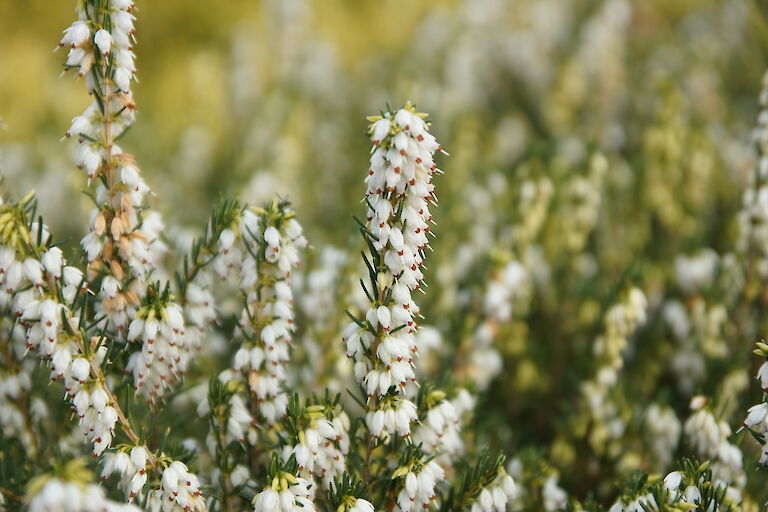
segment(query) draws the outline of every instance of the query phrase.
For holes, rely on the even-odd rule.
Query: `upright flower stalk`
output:
[[[592,446],[599,454],[608,449],[608,443],[620,437],[626,426],[618,406],[611,398],[611,392],[618,382],[620,372],[624,365],[623,354],[628,345],[628,339],[647,318],[647,301],[642,290],[636,287],[630,287],[615,304],[610,307],[605,314],[603,332],[597,339],[594,345],[594,353],[597,360],[597,365],[593,378],[583,383],[582,390],[588,415],[592,425],[589,437]]]
[[[729,442],[732,431],[726,421],[717,417],[716,413],[705,397],[696,395],[691,401],[691,408],[693,412],[684,425],[684,430],[688,443],[702,460],[707,460],[711,463],[712,480],[725,489],[727,498],[733,503],[740,503],[743,499],[742,490],[746,483],[746,476],[743,470],[743,458],[742,453],[738,446]]]
[[[163,224],[155,214],[142,215],[144,197],[149,191],[132,156],[123,152],[116,142],[135,120],[135,107],[130,89],[135,69],[132,47],[134,28],[133,2],[129,0],[79,0],[76,9],[78,19],[65,31],[59,45],[69,50],[65,69],[75,69],[95,99],[82,115],[74,118],[66,136],[78,140],[77,165],[86,172],[94,206],[90,216],[90,231],[81,242],[88,264],[86,275],[74,267],[69,267],[43,226],[24,221],[27,210],[23,201],[5,222],[17,223],[16,240],[8,239],[25,256],[21,267],[41,298],[25,295],[25,308],[20,313],[28,328],[28,346],[40,350],[51,362],[53,378],[62,378],[85,437],[92,442],[95,457],[111,447],[114,429],[119,425],[131,443],[106,453],[103,478],[115,473],[121,474],[121,484],[129,501],[143,495],[164,510],[206,510],[196,477],[188,472],[183,463],[149,449],[131,425],[108,385],[104,368],[113,361],[106,358],[110,348],[117,342],[141,339],[142,348],[129,356],[126,370],[133,372],[136,391],[154,404],[185,369],[188,357],[184,339],[183,309],[174,303],[168,287],[157,283],[145,284],[165,245],[156,241]],[[92,311],[88,306],[90,290],[99,292]],[[30,232],[37,232],[36,242],[31,242]],[[130,451],[130,464],[126,462],[125,451]],[[148,469],[159,479],[149,479]],[[149,481],[152,486],[146,494],[144,488]]]
[[[745,253],[748,278],[753,277],[755,272],[760,277],[764,279],[768,276],[768,71],[763,78],[763,89],[760,95],[761,110],[753,136],[758,158],[757,163],[750,175],[748,188],[744,189],[742,207],[738,217],[740,230],[739,248]]]
[[[78,19],[65,32],[59,46],[70,48],[65,68],[75,69],[79,77],[84,77],[88,91],[95,99],[84,113],[74,118],[66,136],[78,140],[76,164],[86,172],[88,183],[94,185],[92,198],[95,204],[90,216],[90,231],[81,242],[87,257],[90,280],[101,278],[102,309],[116,329],[121,330],[127,326],[129,313],[136,308],[143,293],[142,284],[152,266],[150,246],[157,233],[150,222],[145,227],[141,208],[144,197],[150,190],[142,178],[134,157],[117,146],[117,141],[135,121],[135,106],[132,96],[131,85],[135,71],[133,48],[134,30],[133,0],[80,0],[77,6]]]
[[[168,305],[173,332],[170,351],[153,347],[157,322],[152,318],[145,324],[146,332],[139,333],[139,323],[133,319],[146,292],[146,280],[165,246],[156,240],[164,225],[157,214],[144,214],[144,196],[151,191],[142,178],[134,157],[121,149],[116,143],[135,121],[135,106],[132,96],[131,85],[136,71],[133,52],[134,30],[133,0],[80,0],[77,6],[78,19],[64,33],[59,46],[70,48],[65,69],[75,69],[80,77],[84,77],[88,91],[95,99],[84,113],[74,119],[65,136],[78,140],[76,164],[86,172],[89,185],[93,183],[92,198],[95,205],[90,215],[90,231],[81,241],[88,263],[88,278],[100,292],[97,313],[103,317],[106,327],[115,331],[115,338],[130,341],[142,337],[141,353],[136,352],[129,363],[137,389],[149,402],[155,402],[186,367],[186,350],[182,316],[176,314],[178,306]],[[125,329],[131,322],[134,330],[126,337]],[[153,384],[146,387],[147,375]]]
[[[244,211],[239,227],[244,249],[240,272],[240,286],[245,298],[245,305],[238,323],[237,335],[242,344],[235,355],[233,364],[235,371],[240,372],[248,386],[252,400],[252,414],[257,415],[271,426],[285,414],[289,399],[283,386],[286,380],[286,364],[290,359],[290,350],[294,328],[293,293],[290,284],[291,271],[299,264],[299,249],[308,245],[294,214],[287,203],[275,200],[265,208],[255,208]]]
[[[433,221],[429,207],[437,202],[432,177],[441,172],[433,160],[434,153],[441,150],[439,143],[428,131],[427,114],[417,113],[410,103],[396,111],[369,118],[372,145],[365,198],[368,209],[366,223],[360,223],[361,232],[368,246],[368,254],[363,256],[369,273],[367,282],[360,280],[370,304],[364,319],[353,318],[344,333],[348,357],[354,360],[354,372],[367,397],[367,425],[372,438],[384,439],[396,434],[407,438],[411,433],[411,424],[417,417],[416,407],[410,399],[415,393],[414,359],[419,352],[415,337],[419,307],[412,299],[411,293],[424,287],[423,264]]]

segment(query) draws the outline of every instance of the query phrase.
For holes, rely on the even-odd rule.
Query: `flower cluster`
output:
[[[682,426],[673,409],[654,403],[646,410],[644,419],[645,427],[648,431],[648,438],[651,443],[650,449],[659,467],[668,467],[669,463],[672,462],[673,455],[679,443]]]
[[[606,440],[619,438],[625,427],[625,421],[621,417],[617,406],[611,399],[610,395],[619,378],[619,373],[623,366],[622,354],[628,345],[628,339],[639,326],[645,322],[647,313],[647,304],[645,296],[639,288],[632,287],[625,291],[620,301],[610,307],[604,315],[604,330],[593,345],[597,363],[593,379],[584,382],[582,390],[593,425],[589,440],[597,448],[605,445]]]
[[[445,474],[442,468],[433,460],[425,464],[417,463],[410,466],[400,466],[392,476],[404,478],[404,485],[397,497],[397,511],[402,512],[417,511],[430,508],[436,497],[436,485],[445,479]]]
[[[36,441],[34,434],[29,427],[29,418],[27,412],[24,408],[25,403],[24,396],[28,396],[32,387],[32,377],[34,369],[34,361],[30,358],[13,364],[11,368],[3,368],[0,372],[0,426],[7,437],[18,439],[30,452],[34,454]],[[48,412],[44,402],[38,399],[34,402],[39,414],[45,416]],[[19,329],[15,329],[11,332],[11,336],[18,343],[23,337]]]
[[[95,205],[90,214],[89,232],[80,242],[87,264],[87,273],[68,266],[59,248],[51,245],[47,230],[30,224],[24,228],[37,231],[37,244],[29,251],[29,240],[20,246],[40,260],[27,257],[21,265],[40,297],[28,297],[19,315],[28,331],[26,344],[50,358],[53,378],[62,378],[80,422],[80,431],[93,445],[93,456],[99,456],[111,445],[114,431],[118,425],[131,443],[129,456],[125,445],[105,453],[103,478],[112,473],[120,473],[120,484],[129,499],[137,497],[149,480],[148,467],[157,472],[167,463],[185,484],[174,487],[166,470],[158,487],[147,495],[165,510],[206,510],[195,476],[188,473],[185,466],[162,455],[163,461],[142,443],[109,387],[116,383],[104,373],[111,364],[132,375],[136,392],[155,405],[169,387],[186,371],[190,353],[185,338],[183,308],[172,301],[169,285],[147,284],[148,276],[155,270],[167,247],[159,238],[165,227],[159,214],[146,212],[145,197],[150,190],[142,178],[134,157],[121,149],[116,143],[136,119],[131,87],[136,69],[134,62],[134,7],[133,0],[77,1],[77,20],[65,31],[59,46],[70,49],[65,69],[76,68],[94,102],[74,120],[64,136],[77,141],[76,165],[85,171],[90,187],[86,192]],[[185,279],[183,300],[198,310],[210,296],[193,286]],[[212,319],[207,311],[193,324],[199,329]],[[89,295],[95,295],[89,308]]]
[[[684,430],[688,441],[698,456],[711,462],[713,481],[727,490],[729,498],[736,502],[741,502],[741,490],[747,481],[743,469],[743,458],[741,450],[735,445],[730,443],[728,439],[732,432],[727,423],[716,418],[705,397],[697,396],[692,399],[691,406],[693,413],[685,423]]]
[[[312,498],[313,494],[310,482],[287,472],[283,472],[273,478],[270,486],[264,489],[253,498],[253,512],[314,512],[316,509]]]
[[[442,148],[429,132],[425,114],[420,114],[409,104],[396,112],[370,118],[371,124],[369,131],[373,143],[365,198],[368,208],[366,224],[361,224],[361,231],[369,246],[370,259],[366,259],[371,284],[363,289],[371,302],[364,321],[356,320],[344,332],[348,356],[355,361],[354,371],[369,400],[368,427],[374,437],[397,432],[404,437],[410,434],[410,422],[416,419],[415,407],[406,397],[413,394],[413,360],[418,352],[414,334],[417,329],[418,305],[412,300],[411,292],[422,289],[424,252],[429,245],[430,224],[433,220],[428,207],[436,200],[432,176],[440,172],[433,160],[434,153]],[[390,388],[406,396],[390,395]]]
[[[59,248],[47,245],[50,236],[42,224],[24,225],[31,197],[17,205],[7,204],[0,220],[3,228],[22,238],[15,241],[9,236],[0,249],[0,283],[5,287],[6,302],[10,302],[18,318],[19,325],[25,330],[25,348],[35,350],[51,366],[51,380],[63,380],[66,395],[79,419],[81,435],[93,445],[93,454],[97,456],[110,446],[118,418],[111,394],[102,381],[92,378],[104,361],[107,349],[98,338],[89,344],[89,355],[85,355],[85,344],[78,331],[80,320],[72,311],[78,296],[88,288],[84,285],[83,274],[76,267],[68,266]],[[32,228],[38,228],[38,245],[42,245],[37,258],[29,248]]]
[[[29,495],[28,511],[34,512],[140,512],[140,508],[134,505],[116,502],[108,499],[103,488],[97,485],[51,478],[47,481],[37,493]]]
[[[80,419],[80,431],[94,445],[93,450],[94,456],[99,456],[105,449],[111,445],[113,434],[118,418],[117,410],[113,407],[110,395],[104,387],[97,382],[93,382],[90,388],[81,387],[72,397],[73,409]],[[82,373],[86,375],[89,370],[87,360],[83,358],[77,358],[72,364],[83,367]]]
[[[406,438],[410,436],[411,432],[411,423],[418,418],[417,409],[414,403],[396,394],[389,394],[382,398],[378,409],[374,411],[368,411],[366,415],[366,424],[372,437],[377,439],[382,438],[386,439],[390,436],[397,434]]]
[[[127,450],[120,450],[115,452],[111,452],[105,455],[101,476],[101,480],[106,480],[111,474],[119,474],[119,485],[123,490],[127,498],[131,500],[140,495],[148,479],[147,470],[149,459],[149,455],[147,449],[143,446],[135,446]]]
[[[186,371],[189,360],[189,350],[185,342],[183,309],[171,300],[169,289],[161,290],[158,285],[153,285],[148,288],[144,306],[136,312],[127,332],[127,340],[131,342],[141,340],[141,350],[131,354],[126,370],[133,373],[135,389],[151,403],[163,397],[168,387],[174,383],[180,375]]]
[[[507,474],[501,469],[495,479],[488,486],[484,487],[472,505],[471,512],[505,512],[509,501],[515,498],[517,494],[517,487],[513,478]]]
[[[501,355],[493,343],[500,337],[499,327],[511,321],[515,299],[524,296],[529,279],[528,273],[519,261],[514,260],[507,263],[500,268],[494,268],[489,276],[487,286],[483,298],[484,319],[477,327],[473,334],[473,342],[470,357],[469,377],[481,391],[487,389],[491,382],[500,372],[503,364]]]
[[[215,309],[215,300],[208,286],[210,283],[202,284],[207,278],[209,274],[201,274],[195,282],[191,282],[187,288],[185,296],[186,302],[183,308],[186,327],[185,331],[184,342],[188,349],[192,353],[197,353],[201,347],[207,330],[217,319],[217,315]]]
[[[160,490],[156,491],[162,504],[162,508],[163,512],[202,512],[206,510],[206,507],[200,491],[200,485],[196,476],[188,471],[187,465],[179,461],[172,461],[162,473],[161,486]]]
[[[330,319],[326,312],[333,309],[340,298],[355,295],[356,306],[360,307],[364,305],[366,298],[356,281],[351,278],[351,263],[357,260],[349,257],[347,252],[332,246],[325,246],[316,252],[313,266],[309,267],[306,272],[296,275],[294,290],[297,298],[298,314],[302,317],[305,328],[301,339],[297,340],[297,347],[301,347],[307,362],[302,367],[300,378],[311,391],[319,393],[327,386],[331,392],[342,392],[348,385],[345,379],[351,379],[352,373],[344,358],[346,347],[337,342],[339,334],[345,324],[344,318],[337,315]]]
[[[619,497],[610,509],[610,512],[630,512],[643,511],[654,512],[666,510],[713,510],[720,507],[738,511],[741,504],[741,498],[729,491],[715,479],[709,462],[699,463],[692,459],[684,459],[678,469],[670,472],[662,479],[658,477],[651,479],[644,475],[628,483],[629,489]]]
[[[295,404],[291,407],[290,416],[298,427],[294,434],[296,442],[293,446],[286,445],[283,450],[283,458],[287,463],[293,456],[298,466],[298,475],[310,482],[320,481],[327,490],[335,479],[340,477],[346,472],[346,455],[349,450],[350,441],[348,433],[350,426],[349,418],[339,407],[332,403],[309,405],[299,412]]]
[[[243,244],[246,249],[240,268],[240,286],[244,293],[246,302],[238,324],[238,333],[242,341],[242,347],[234,355],[233,367],[235,371],[241,372],[252,394],[258,402],[258,411],[251,411],[272,425],[285,414],[288,398],[282,386],[286,379],[286,364],[289,360],[294,326],[293,293],[290,284],[291,271],[299,265],[299,250],[308,245],[301,228],[288,204],[284,202],[273,201],[267,207],[244,211],[239,227]]]
[[[587,175],[577,175],[570,179],[564,186],[565,202],[564,206],[567,210],[562,217],[564,240],[566,247],[575,252],[583,250],[590,234],[598,222],[600,206],[602,201],[602,185],[608,169],[608,162],[604,155],[597,153],[590,158]]]
[[[426,411],[425,416],[415,430],[413,438],[415,443],[421,445],[425,452],[437,455],[438,460],[444,465],[449,464],[454,457],[463,452],[464,446],[460,434],[460,422],[459,413],[453,403],[446,398],[446,394],[441,391],[434,391],[425,398]]]
[[[746,253],[750,264],[764,277],[768,275],[768,71],[763,78],[763,89],[760,96],[761,111],[758,118],[758,123],[753,136],[758,152],[758,160],[750,177],[750,182],[743,194],[742,210],[739,215],[740,238],[739,243],[740,249]]]
[[[246,439],[253,444],[255,437],[255,429],[256,421],[250,412],[247,404],[241,392],[244,385],[231,370],[222,372],[209,388],[207,396],[203,397],[198,404],[197,411],[198,415],[203,417],[213,413],[219,423],[216,428],[221,430],[218,439],[214,430],[210,431],[206,441],[212,453],[217,453],[232,442],[243,443]],[[219,447],[218,443],[224,445]]]

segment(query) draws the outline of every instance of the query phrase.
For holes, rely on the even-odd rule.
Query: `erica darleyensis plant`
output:
[[[747,59],[758,45],[736,58],[736,41],[747,39],[747,9],[740,0],[688,2],[673,11],[684,38],[669,32],[673,53],[635,39],[668,15],[657,3],[591,2],[460,0],[402,13],[403,44],[361,47],[372,73],[347,74],[333,50],[337,31],[317,27],[340,16],[315,16],[310,0],[266,0],[257,7],[266,30],[234,30],[229,65],[210,46],[189,65],[195,79],[174,90],[183,101],[193,92],[226,123],[183,124],[179,150],[147,141],[137,122],[136,7],[133,0],[75,0],[75,19],[64,31],[54,54],[88,105],[56,129],[88,214],[49,199],[64,178],[44,179],[39,193],[0,192],[0,510],[37,512],[363,512],[758,511],[768,497],[756,468],[768,467],[768,362],[749,369],[745,343],[765,331],[768,265],[768,92],[760,96],[753,155],[739,139],[738,109],[749,108],[740,82],[734,109],[722,99],[737,80],[709,61]],[[220,198],[199,230],[167,225],[160,212],[181,212],[185,222],[209,194],[201,183],[224,185],[213,172],[243,180],[242,198]],[[435,124],[409,101],[365,119],[354,107],[381,93],[381,83],[420,94],[438,109]],[[166,162],[190,211],[173,206],[157,175],[139,161]],[[720,38],[717,52],[707,52],[696,32],[711,25],[739,38]],[[26,165],[2,139],[2,169]],[[364,128],[369,155],[356,160],[354,131]],[[147,48],[148,69],[165,68],[166,52]],[[365,17],[371,9],[347,7],[341,19]],[[343,224],[351,185],[355,216]],[[199,74],[210,63],[232,75]],[[192,27],[203,10],[183,9]],[[755,406],[746,403],[759,386],[764,397]],[[768,345],[760,341],[755,352],[768,361]],[[716,24],[706,9],[729,13]],[[668,73],[674,80],[633,80]],[[278,52],[262,51],[278,40]],[[236,10],[249,2],[230,0]]]
[[[77,20],[65,30],[59,46],[68,51],[65,70],[75,72],[93,99],[86,111],[74,118],[64,137],[75,142],[76,166],[85,172],[86,194],[93,204],[86,235],[70,257],[37,214],[34,193],[0,206],[0,278],[3,308],[4,392],[19,403],[2,420],[27,462],[0,490],[3,497],[34,510],[299,510],[504,510],[516,487],[502,467],[503,457],[482,454],[475,465],[459,464],[455,457],[464,452],[460,422],[473,402],[466,390],[417,381],[421,314],[413,295],[426,287],[423,271],[434,223],[430,211],[436,204],[434,177],[441,173],[433,158],[442,151],[425,118],[410,103],[370,119],[371,159],[365,183],[366,220],[357,223],[365,245],[362,290],[369,302],[362,314],[347,312],[352,321],[337,342],[345,348],[356,382],[346,395],[303,393],[290,357],[297,327],[292,277],[308,244],[289,202],[278,198],[259,208],[224,199],[215,207],[202,235],[194,240],[174,273],[165,266],[175,259],[160,216],[148,208],[149,189],[134,158],[117,143],[135,121],[134,4],[126,0],[80,0],[76,6]],[[44,440],[45,417],[58,416],[67,429],[66,413],[36,387],[34,358],[39,358],[61,390],[73,418],[74,432]],[[226,369],[209,374],[208,386],[190,381],[187,391],[178,386],[187,373],[206,374],[191,363],[209,356],[211,339],[225,331],[233,347]],[[188,437],[182,443],[177,430],[200,431],[171,420],[177,406],[196,399],[198,416],[208,419],[205,440]],[[85,440],[94,462],[81,458],[76,439]],[[101,485],[92,481],[93,471],[100,473]],[[426,329],[429,340],[440,336]]]

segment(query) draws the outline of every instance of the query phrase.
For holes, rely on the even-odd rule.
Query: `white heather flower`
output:
[[[766,422],[765,421],[768,414],[768,403],[765,402],[751,407],[748,411],[748,415],[744,422],[744,426],[752,428],[756,426],[761,425]]]
[[[375,512],[374,506],[366,500],[359,498],[354,501],[354,503],[351,508],[348,509],[348,512]]]
[[[248,481],[250,477],[250,473],[247,467],[239,463],[232,471],[230,475],[230,479],[232,483],[235,487],[239,487],[243,485]]]
[[[675,471],[668,474],[664,479],[664,486],[667,491],[674,491],[678,490],[682,481],[683,475],[680,471]]]
[[[24,259],[23,266],[22,266],[24,277],[34,285],[40,287],[43,283],[43,268],[41,264],[37,259],[31,258]]]
[[[94,41],[102,55],[109,55],[112,42],[112,36],[107,30],[103,29],[99,29],[94,36]]]
[[[73,360],[69,368],[71,377],[76,380],[81,384],[85,382],[89,375],[90,369],[90,365],[88,361],[85,357],[79,357]]]
[[[253,500],[253,508],[254,512],[314,512],[316,509],[312,498],[311,485],[307,480],[288,474],[283,474],[283,478],[275,477],[277,482],[266,488],[256,495]]]
[[[761,365],[759,369],[756,377],[760,382],[761,389],[764,391],[768,391],[768,360]]]
[[[112,276],[106,276],[102,281],[102,286],[101,293],[107,298],[114,298],[117,294],[120,287],[120,282]]]
[[[90,30],[86,22],[82,20],[76,21],[69,27],[63,31],[64,35],[60,41],[58,46],[75,48],[87,41],[90,35]]]
[[[410,470],[405,476],[405,485],[398,495],[396,511],[401,512],[421,511],[428,508],[437,498],[435,489],[437,484],[444,480],[445,476],[443,469],[433,460],[418,468]]]
[[[52,247],[44,252],[40,260],[45,272],[56,279],[60,279],[62,272],[62,265],[66,264],[66,262],[63,258],[61,249],[57,247]]]
[[[122,512],[140,512],[141,509],[134,505],[115,502],[108,499],[105,494],[104,490],[101,486],[77,481],[67,481],[56,478],[50,478],[34,495],[26,497],[29,512],[95,512],[99,511]]]
[[[189,350],[185,343],[183,314],[181,307],[174,303],[170,302],[163,304],[153,304],[136,315],[128,328],[127,338],[129,342],[141,340],[142,344],[141,350],[132,354],[126,369],[132,372],[137,393],[141,393],[149,402],[154,402],[165,394],[166,390],[181,374],[185,373],[189,362]]]

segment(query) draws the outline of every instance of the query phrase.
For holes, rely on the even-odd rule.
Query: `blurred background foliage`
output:
[[[688,416],[688,399],[697,392],[730,399],[727,420],[735,426],[756,391],[748,388],[751,343],[762,333],[765,320],[728,322],[714,335],[720,345],[709,351],[702,341],[706,373],[689,385],[677,384],[681,370],[671,362],[680,349],[663,318],[664,304],[678,299],[693,310],[696,303],[724,304],[732,315],[747,315],[730,296],[726,262],[717,281],[692,293],[681,281],[675,261],[712,248],[723,263],[736,248],[741,195],[755,161],[751,135],[759,110],[758,95],[768,59],[768,6],[753,0],[381,0],[138,1],[138,123],[120,143],[134,153],[168,223],[188,228],[202,225],[217,196],[233,194],[258,203],[277,193],[292,200],[316,253],[309,256],[311,270],[325,244],[355,249],[353,214],[360,215],[368,146],[365,117],[389,102],[396,106],[410,100],[432,116],[433,131],[452,156],[441,159],[437,236],[424,314],[450,344],[461,348],[473,326],[472,297],[478,296],[490,267],[514,258],[522,261],[534,280],[530,299],[501,330],[499,347],[506,366],[482,397],[475,431],[479,438],[521,458],[539,481],[554,471],[574,496],[611,496],[620,477],[637,468],[661,471],[665,466],[652,458],[642,425],[646,407],[654,401],[670,405],[680,420]],[[56,78],[63,56],[50,51],[73,15],[70,2],[43,0],[0,0],[0,168],[11,191],[38,188],[41,208],[53,230],[79,240],[86,224],[86,203],[79,191],[84,176],[71,164],[70,146],[57,141],[88,101],[73,77]],[[602,315],[628,281],[641,286],[650,300],[649,322],[630,344],[616,402],[627,427],[620,446],[591,447],[584,441],[590,428],[579,417],[579,384],[593,372],[592,344],[602,328]],[[320,345],[337,343],[345,299],[339,298]],[[733,370],[744,378],[727,380]]]

